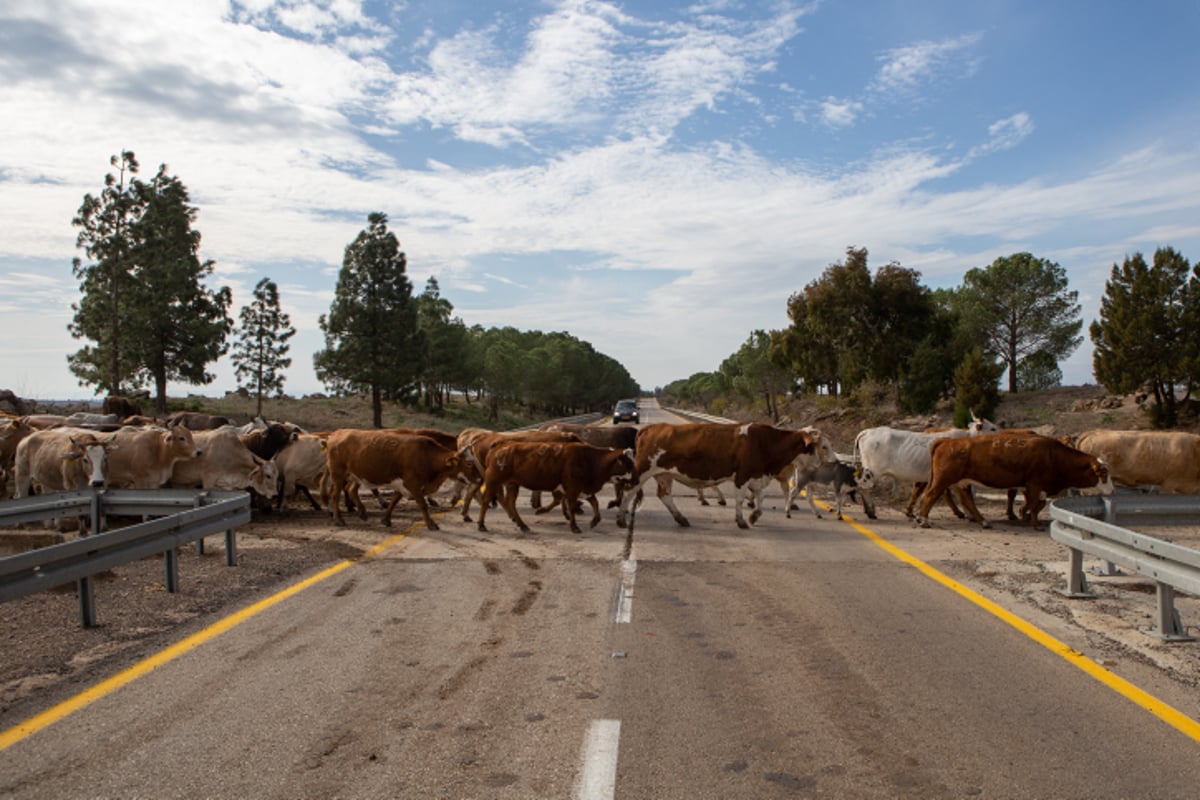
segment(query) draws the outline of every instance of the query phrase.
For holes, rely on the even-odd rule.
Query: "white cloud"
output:
[[[820,103],[820,117],[825,124],[831,127],[844,127],[852,125],[865,108],[861,102],[852,100],[840,100],[831,96]]]
[[[981,33],[973,33],[939,41],[928,41],[889,50],[879,56],[882,65],[870,88],[875,92],[886,95],[915,93],[923,84],[947,75],[951,77],[963,77],[972,73],[978,64],[971,55],[971,48],[982,39]]]

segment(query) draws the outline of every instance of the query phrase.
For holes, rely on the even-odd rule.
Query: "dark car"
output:
[[[613,414],[613,423],[618,424],[625,421],[631,421],[635,424],[639,422],[639,414],[636,400],[619,400],[616,405]]]

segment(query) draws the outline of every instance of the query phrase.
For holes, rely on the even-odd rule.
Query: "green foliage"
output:
[[[1069,355],[1082,343],[1080,309],[1077,292],[1069,291],[1066,271],[1056,263],[1025,253],[1017,253],[1009,256],[998,258],[987,268],[969,270],[964,276],[963,287],[954,295],[963,321],[978,341],[985,342],[984,350],[1000,359],[1008,370],[1010,393],[1022,388],[1020,375],[1045,376],[1051,361],[1057,369],[1057,362]],[[1031,358],[1034,363],[1022,373],[1022,365]]]
[[[195,384],[208,384],[215,378],[205,367],[227,351],[226,339],[233,323],[226,314],[232,298],[228,287],[209,291],[202,282],[212,274],[214,262],[199,260],[200,232],[193,230],[197,210],[189,205],[188,189],[162,165],[149,184],[136,178],[138,164],[132,151],[109,159],[120,175],[106,174],[105,189],[98,198],[88,194],[72,224],[81,229],[76,242],[95,263],[74,262],[74,275],[81,280],[81,300],[72,307],[76,315],[68,328],[74,337],[96,341],[69,357],[69,366],[84,385],[96,384],[98,391],[119,392],[151,382],[156,386],[156,409],[165,410],[167,382],[172,380]]]
[[[1029,357],[1019,364],[1017,371],[1018,384],[1025,390],[1034,390],[1051,388],[1061,385],[1062,373],[1055,358],[1048,352],[1043,351]]]
[[[965,427],[971,420],[972,413],[982,418],[993,419],[1000,400],[998,383],[1006,365],[994,361],[991,357],[985,355],[981,348],[974,348],[955,370],[955,399],[954,424],[958,427]]]
[[[726,383],[738,394],[749,399],[760,398],[764,400],[767,413],[777,422],[779,418],[777,397],[788,390],[792,382],[789,370],[770,358],[772,337],[764,330],[754,330],[736,353],[721,362],[720,369]]]
[[[802,293],[792,295],[788,302],[789,329],[771,334],[771,360],[789,366],[802,391],[823,391],[830,394],[849,393],[866,379],[894,383],[905,375],[908,362],[919,343],[928,336],[938,311],[931,291],[920,285],[918,273],[893,262],[879,269],[873,278],[868,268],[866,249],[848,248],[845,263],[830,264],[819,279],[808,284]]]
[[[900,384],[899,400],[900,406],[903,410],[914,413],[927,413],[933,410],[943,391],[945,370],[942,346],[930,336],[922,340],[910,358]]]
[[[275,392],[277,396],[282,394],[284,379],[282,371],[291,365],[291,359],[286,356],[290,348],[288,341],[297,332],[291,325],[289,315],[281,311],[277,284],[267,278],[262,278],[253,291],[254,300],[241,309],[238,336],[233,348],[232,357],[240,389],[257,397],[257,415],[261,416],[264,393]]]
[[[436,278],[430,277],[423,292],[416,299],[417,323],[424,345],[421,355],[421,368],[419,378],[426,408],[442,412],[451,388],[457,386],[464,387],[470,383],[470,335],[461,318],[452,316],[454,308],[448,299],[442,297]]]
[[[406,274],[406,256],[399,248],[399,242],[388,229],[386,214],[375,212],[368,215],[368,225],[346,249],[329,314],[319,317],[319,324],[325,336],[326,348],[314,354],[314,367],[317,375],[331,391],[367,391],[371,395],[375,427],[382,427],[382,401],[385,396],[394,400],[412,396],[421,368],[422,340],[419,333],[412,285]]]
[[[1177,423],[1175,387],[1180,384],[1194,384],[1197,379],[1196,365],[1200,358],[1200,277],[1189,275],[1189,261],[1171,248],[1160,248],[1154,253],[1153,266],[1148,266],[1140,252],[1126,258],[1120,267],[1114,264],[1102,298],[1099,319],[1092,322],[1089,331],[1094,346],[1093,365],[1096,379],[1113,393],[1130,393],[1148,384],[1156,400],[1149,416],[1156,427],[1170,427]]]

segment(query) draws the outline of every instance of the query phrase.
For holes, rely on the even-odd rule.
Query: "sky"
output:
[[[282,307],[296,327],[284,391],[297,396],[322,391],[311,357],[325,345],[317,320],[330,307],[345,248],[380,210],[401,243],[416,293],[432,275],[465,324],[568,332],[621,363],[647,389],[717,367],[755,331],[787,327],[786,302],[854,247],[867,247],[872,270],[893,262],[917,271],[930,289],[960,286],[965,271],[1025,251],[1063,266],[1082,307],[1085,343],[1061,365],[1066,385],[1094,383],[1087,325],[1095,319],[1112,266],[1165,245],[1200,261],[1200,5],[1193,0],[1075,4],[1025,0],[664,1],[534,0],[245,0],[0,0],[0,315],[9,338],[0,355],[0,387],[36,399],[92,398],[67,368],[67,356],[87,344],[67,332],[79,292],[73,219],[86,193],[100,193],[112,154],[133,150],[148,181],[161,163],[188,187],[202,241],[200,256],[216,263],[211,285],[233,289],[233,320],[263,276],[278,283]],[[208,386],[170,385],[170,395],[220,395],[238,385],[227,355],[210,367],[218,377]]]

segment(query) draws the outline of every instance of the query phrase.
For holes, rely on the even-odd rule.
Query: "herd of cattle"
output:
[[[632,529],[644,488],[653,483],[658,497],[681,527],[689,524],[672,499],[675,482],[703,493],[724,483],[734,483],[736,524],[745,529],[762,515],[764,490],[776,481],[785,495],[788,517],[798,493],[815,483],[832,485],[840,519],[844,501],[861,502],[868,517],[876,517],[872,495],[886,479],[913,488],[904,513],[926,527],[932,507],[944,497],[955,514],[988,526],[975,503],[971,486],[1009,489],[1008,517],[1018,519],[1012,503],[1017,490],[1024,490],[1024,513],[1036,529],[1046,498],[1074,489],[1112,493],[1114,485],[1155,486],[1162,492],[1200,493],[1200,436],[1191,433],[1094,430],[1072,438],[1045,436],[1031,430],[998,430],[994,424],[976,418],[968,428],[918,432],[879,426],[861,431],[854,441],[852,465],[838,460],[831,442],[816,429],[788,430],[765,424],[710,423],[590,426],[549,423],[536,430],[497,432],[473,427],[456,434],[430,429],[304,431],[289,423],[258,420],[239,427],[224,418],[182,411],[163,420],[107,414],[9,416],[0,420],[0,493],[17,497],[96,486],[148,489],[163,487],[246,490],[278,508],[299,492],[316,508],[328,507],[335,524],[343,525],[342,507],[368,518],[361,491],[395,490],[382,516],[387,526],[402,495],[414,500],[428,528],[437,530],[428,499],[448,482],[455,483],[463,521],[471,521],[470,506],[477,500],[479,530],[485,530],[488,509],[498,503],[522,531],[529,530],[516,509],[519,489],[528,489],[538,514],[559,505],[573,532],[580,532],[575,515],[582,500],[590,503],[592,528],[602,519],[596,495],[608,485],[615,490],[618,525]],[[811,489],[805,492],[813,513],[820,517]],[[549,505],[541,505],[542,492],[553,493]],[[753,507],[748,522],[742,508]]]

